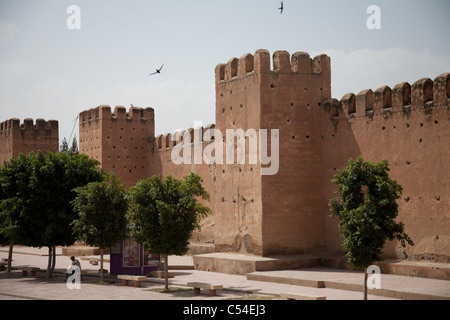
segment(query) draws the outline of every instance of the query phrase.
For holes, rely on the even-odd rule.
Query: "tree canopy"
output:
[[[128,208],[125,189],[118,179],[110,174],[106,180],[98,182],[91,182],[84,186],[75,189],[77,196],[72,202],[76,211],[79,213],[79,217],[73,221],[73,229],[78,239],[89,245],[101,248],[101,263],[100,267],[101,275],[101,281],[103,281],[103,250],[111,247],[120,241],[125,239],[127,235],[127,227],[126,212]]]
[[[396,181],[389,178],[388,160],[384,160],[376,164],[365,162],[360,156],[354,160],[350,159],[347,166],[336,174],[332,182],[338,185],[336,192],[340,194],[339,198],[330,199],[330,207],[332,215],[339,217],[339,226],[340,232],[344,239],[343,244],[349,263],[355,267],[366,268],[375,262],[382,260],[382,250],[386,241],[397,239],[404,248],[407,244],[413,245],[412,241],[404,231],[404,223],[395,221],[398,214],[398,205],[396,201],[401,196],[402,188]]]
[[[130,233],[137,241],[153,252],[164,254],[182,255],[186,253],[188,249],[189,239],[195,229],[200,229],[200,218],[210,213],[210,209],[197,200],[197,196],[209,201],[209,195],[203,188],[201,184],[201,178],[192,172],[183,181],[176,179],[169,175],[164,179],[160,176],[156,176],[140,181],[134,186],[129,189],[130,206],[128,215],[129,221],[133,226]]]
[[[192,173],[185,177],[184,181],[176,179],[169,174],[164,180],[161,176],[156,176],[140,181],[134,186],[129,189],[129,197],[130,205],[128,213],[128,219],[131,226],[131,236],[148,250],[165,256],[170,255],[184,255],[188,250],[189,240],[194,230],[200,228],[200,219],[211,212],[209,208],[201,203],[198,199],[198,196],[205,200],[209,200],[209,194],[203,189],[201,177],[196,174]],[[167,286],[167,271],[166,273],[166,288]],[[165,265],[167,269],[167,260]]]
[[[106,180],[98,182],[92,182],[75,189],[77,196],[72,202],[76,211],[80,215],[72,222],[74,232],[78,239],[90,245],[105,249],[126,238],[127,234],[127,226],[126,213],[128,206],[125,189],[118,179],[111,175]]]
[[[46,153],[39,152],[26,155],[22,154],[5,163],[0,172],[1,199],[0,203],[1,227],[0,232],[13,243],[19,243],[23,245],[37,247],[47,246],[50,250],[56,246],[65,246],[72,245],[76,239],[72,231],[71,222],[78,217],[71,204],[76,195],[74,189],[93,181],[101,181],[103,177],[103,171],[97,167],[99,163],[95,159],[90,159],[85,155],[65,152],[57,153]],[[49,263],[48,276],[51,276],[49,255]]]

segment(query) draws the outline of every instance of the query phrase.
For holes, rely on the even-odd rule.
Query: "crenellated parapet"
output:
[[[343,96],[340,101],[333,99],[328,99],[324,101],[324,106],[328,107],[328,111],[332,112],[332,118],[339,119],[370,116],[390,112],[407,112],[424,108],[450,107],[450,73],[443,73],[435,78],[434,81],[429,78],[423,78],[418,80],[411,85],[407,82],[403,82],[396,85],[392,89],[388,86],[382,86],[374,91],[371,89],[362,90],[358,94],[348,93]]]
[[[23,133],[30,132],[37,133],[45,131],[43,130],[49,131],[53,131],[58,130],[58,120],[47,120],[49,121],[39,118],[38,120],[37,118],[35,124],[33,119],[29,118],[24,119],[23,123],[20,123],[20,119],[16,118],[13,118],[0,123],[0,135],[9,135],[15,132],[19,132]]]
[[[209,142],[214,138],[207,135],[211,132],[208,130],[216,128],[214,124],[210,124],[204,127],[191,128],[170,133],[162,134],[156,136],[155,141],[155,150],[160,151],[166,151],[167,149],[171,149],[180,143],[188,144],[192,144],[195,142],[203,143],[204,142]],[[194,139],[198,139],[197,141]]]
[[[266,49],[259,49],[253,54],[247,53],[238,58],[230,58],[227,63],[218,64],[215,69],[216,111],[216,126],[221,130],[236,128],[251,129],[283,128],[288,136],[297,136],[296,131],[304,125],[315,126],[308,117],[306,110],[315,109],[321,105],[322,101],[331,97],[331,62],[329,57],[324,54],[318,55],[313,58],[306,52],[296,52],[292,54],[283,50],[274,51],[272,55]]]
[[[117,106],[114,108],[114,112],[111,112],[111,107],[108,105],[100,105],[100,106],[81,112],[79,116],[80,124],[87,123],[100,119],[122,120],[133,121],[146,121],[148,120],[153,121],[154,117],[154,109],[148,107],[144,108],[138,107],[131,107],[128,112],[124,106]]]
[[[22,124],[18,118],[13,118],[0,123],[0,166],[5,161],[7,161],[14,157],[16,157],[21,153],[27,154],[32,151],[53,152],[57,152],[59,148],[59,136],[58,121],[54,120],[45,120],[40,118],[35,121],[30,118],[25,118]]]
[[[300,73],[302,74],[317,73],[331,74],[330,59],[326,54],[319,55],[311,59],[309,54],[305,52],[297,52],[291,55],[286,51],[279,50],[273,53],[273,69],[271,69],[271,59],[269,51],[263,49],[259,49],[253,54],[247,53],[239,58],[232,58],[225,64],[218,64],[215,69],[216,82],[227,81],[237,77],[243,77],[250,74],[261,74]]]
[[[13,142],[17,145],[19,143],[24,143],[28,145],[36,144],[36,141],[40,140],[57,139],[58,137],[58,121],[54,120],[45,120],[40,118],[35,121],[30,118],[25,118],[22,124],[18,118],[13,118],[0,123],[0,138],[2,142],[8,141]],[[26,141],[26,139],[30,139],[30,141]]]
[[[108,105],[101,105],[97,107],[84,111],[79,114],[79,137],[80,141],[79,148],[80,152],[85,154],[99,161],[103,169],[114,172],[121,178],[123,183],[128,186],[135,184],[138,180],[147,177],[149,168],[148,155],[151,149],[154,136],[154,112],[153,108],[130,107],[128,111],[124,106],[117,106],[113,109]]]

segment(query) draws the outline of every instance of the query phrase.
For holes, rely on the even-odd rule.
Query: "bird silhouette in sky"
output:
[[[281,10],[280,11],[280,14],[284,13],[283,12],[284,7],[283,2],[282,0],[281,3],[281,7],[277,9]]]
[[[164,64],[158,69],[156,69],[156,71],[148,75],[150,75],[159,74],[164,65]]]

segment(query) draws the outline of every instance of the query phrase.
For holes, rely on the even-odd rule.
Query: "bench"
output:
[[[37,271],[40,271],[40,268],[34,267],[25,267],[21,268],[22,272],[22,276],[26,276],[28,273],[29,271],[31,275],[31,276],[35,276]]]
[[[326,296],[319,296],[304,294],[297,293],[293,293],[287,292],[289,293],[281,293],[280,296],[282,299],[293,300],[326,300]]]
[[[6,264],[7,266],[7,262],[0,262],[0,271],[4,271],[5,269]]]
[[[121,279],[122,281],[122,285],[127,286],[129,285],[129,281],[134,281],[135,288],[136,287],[140,287],[141,285],[141,281],[143,281],[147,279],[147,277],[146,276],[142,276],[124,275],[118,275],[118,279]]]
[[[189,282],[188,281],[187,286],[195,288],[194,289],[194,294],[200,294],[200,289],[209,289],[210,291],[210,295],[212,296],[216,296],[217,294],[217,290],[223,289],[223,286],[219,284],[215,284],[199,282]]]

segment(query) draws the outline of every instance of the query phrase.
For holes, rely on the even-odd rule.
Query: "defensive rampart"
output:
[[[383,159],[388,159],[391,171],[390,175],[403,186],[403,195],[399,202],[399,213],[398,220],[405,224],[405,230],[415,242],[415,247],[401,248],[397,242],[390,242],[386,248],[386,255],[402,258],[411,256],[418,259],[429,258],[446,260],[450,255],[450,240],[448,214],[450,207],[450,147],[450,121],[450,73],[444,73],[434,79],[424,78],[410,84],[406,82],[398,84],[392,89],[387,86],[383,86],[374,91],[368,89],[356,94],[351,93],[344,95],[341,100],[331,99],[324,101],[324,122],[327,123],[322,133],[324,182],[323,189],[325,200],[332,197],[335,186],[328,183],[337,169],[344,167],[348,158],[362,155],[364,159],[377,162]],[[341,241],[338,235],[337,221],[326,217],[326,244],[328,251],[339,250]],[[325,218],[329,212],[324,212]]]
[[[125,108],[117,106],[113,114],[109,106],[100,107],[80,113],[80,151],[99,159],[103,167],[116,173],[129,185],[154,174],[172,174],[179,179],[193,171],[200,174],[211,197],[210,205],[214,214],[203,221],[202,231],[195,234],[192,241],[219,252],[238,252],[265,256],[305,253],[343,253],[336,219],[329,217],[328,200],[333,197],[336,186],[331,183],[334,174],[347,164],[348,159],[362,155],[365,160],[376,161],[388,159],[392,175],[403,187],[403,197],[399,200],[400,210],[398,220],[404,223],[416,246],[403,249],[394,241],[386,245],[386,257],[432,257],[447,259],[450,255],[450,241],[448,216],[450,181],[449,153],[450,73],[445,73],[432,80],[427,78],[421,79],[412,84],[401,83],[393,87],[383,86],[374,91],[370,89],[344,95],[340,100],[331,98],[331,62],[328,56],[322,55],[312,58],[306,53],[298,52],[291,55],[285,51],[275,51],[272,56],[267,50],[258,50],[253,54],[246,54],[215,67],[216,106],[216,124],[203,128],[191,128],[183,132],[154,136],[154,109],[131,108],[128,114]],[[252,162],[251,140],[263,130],[267,130],[267,161]],[[226,159],[228,145],[233,147],[233,161],[207,161],[204,159]],[[227,129],[247,133],[242,136],[226,136]],[[244,161],[239,161],[239,146],[244,146]],[[220,149],[215,145],[221,139]],[[214,138],[209,134],[215,130]]]
[[[20,123],[20,119],[14,118],[0,123],[0,165],[14,157],[18,157],[20,153],[27,154],[32,151],[53,152],[58,152],[59,148],[58,127],[58,121],[52,120],[37,119],[35,123],[31,118],[24,119],[23,123]]]
[[[150,168],[149,161],[149,154],[151,150],[151,145],[154,135],[154,110],[151,108],[141,108],[133,107],[127,112],[125,107],[121,106],[116,106],[113,113],[110,106],[102,105],[102,106],[81,112],[79,116],[79,126],[80,152],[87,154],[91,157],[98,160],[106,171],[111,171],[117,174],[125,185],[129,186],[134,185],[137,181],[148,177]]]

